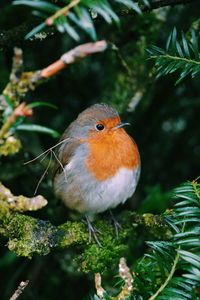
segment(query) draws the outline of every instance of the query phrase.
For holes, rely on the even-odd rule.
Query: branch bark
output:
[[[18,72],[17,73],[15,69],[11,74],[17,74],[17,76],[11,76],[10,81],[4,89],[3,94],[8,96],[16,107],[20,101],[29,90],[33,90],[39,85],[43,83],[49,78],[64,68],[80,59],[81,59],[88,55],[106,50],[107,46],[106,41],[98,41],[98,42],[82,44],[62,55],[60,59],[45,68],[41,70],[31,72]],[[16,64],[16,55],[18,58],[19,49],[15,48],[13,63],[13,70],[20,66],[20,71],[22,68],[22,64]],[[22,60],[22,52],[19,59]]]
[[[24,281],[20,282],[20,283],[17,289],[14,293],[9,300],[16,300],[24,290],[28,284],[29,282],[29,280]]]

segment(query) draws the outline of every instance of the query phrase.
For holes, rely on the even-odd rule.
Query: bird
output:
[[[55,195],[62,200],[67,207],[80,213],[86,218],[84,222],[88,225],[89,237],[89,243],[93,237],[100,246],[102,246],[98,239],[96,233],[100,233],[92,224],[90,220],[97,214],[114,208],[120,204],[123,204],[126,200],[132,196],[135,191],[140,175],[140,169],[141,163],[138,148],[134,140],[125,131],[124,127],[131,124],[122,122],[116,109],[109,105],[104,103],[99,103],[93,105],[81,112],[78,116],[67,128],[62,135],[56,151],[56,158],[53,175],[53,186]]]

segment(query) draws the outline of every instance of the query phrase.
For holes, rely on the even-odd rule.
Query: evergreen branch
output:
[[[197,61],[183,57],[174,56],[167,54],[163,55],[157,56],[151,56],[152,59],[163,58],[169,59],[173,61],[173,60],[176,61],[182,61],[182,62],[196,65],[200,65],[200,61]]]
[[[20,43],[24,42],[24,36],[25,36],[34,28],[40,24],[39,22],[39,18],[33,17],[29,17],[28,20],[17,26],[8,30],[0,30],[0,37],[1,35],[0,43],[0,47],[6,48],[9,47],[13,47],[17,44],[18,45],[20,45]],[[196,0],[162,0],[160,1],[151,1],[150,6],[142,6],[140,7],[142,12],[149,12],[155,9],[162,7],[178,5],[187,4],[193,4],[191,3],[198,1]],[[118,16],[137,15],[136,11],[132,9],[126,8],[128,9],[122,9],[117,11],[116,13]],[[41,36],[43,39],[47,37],[49,33],[47,32]],[[54,32],[52,28],[51,33]],[[101,20],[103,20],[102,17]]]
[[[120,4],[121,11],[117,12],[112,8],[110,1],[100,0],[95,1],[89,0],[74,0],[70,2],[67,6],[61,8],[58,6],[47,2],[42,0],[33,1],[29,0],[16,0],[12,3],[15,5],[26,5],[32,7],[37,10],[37,15],[44,19],[45,18],[45,21],[34,28],[27,34],[25,38],[28,39],[33,36],[40,31],[45,29],[46,25],[52,26],[53,25],[61,32],[67,32],[71,37],[77,41],[80,39],[79,35],[74,25],[76,25],[84,31],[95,41],[97,37],[95,28],[94,21],[97,17],[99,17],[109,24],[113,22],[113,21],[119,25],[120,21],[119,16],[128,15],[140,14],[143,12],[170,5],[183,4],[194,2],[196,0],[164,0],[152,2],[151,3],[147,0],[144,1],[145,5],[141,5],[139,1],[129,0],[124,1],[120,0],[115,1]],[[44,17],[44,13],[47,14],[51,14],[49,17]],[[126,6],[126,10],[122,10],[122,6]]]
[[[150,4],[149,8],[148,6],[142,6],[140,7],[142,12],[149,12],[153,10],[168,6],[183,5],[194,3],[198,1],[199,0],[162,0],[158,1],[152,1],[148,4]],[[119,16],[136,15],[136,13],[134,10],[130,9],[126,9],[122,10],[117,12],[117,13]]]
[[[176,28],[175,27],[170,34],[167,41],[165,50],[153,45],[146,50],[150,54],[150,58],[155,60],[155,68],[157,69],[157,73],[156,77],[158,78],[161,76],[165,75],[179,71],[180,75],[176,83],[177,84],[182,80],[189,74],[193,77],[200,73],[200,52],[196,35],[195,31],[193,29],[189,34],[189,39],[183,32],[181,36],[182,37],[180,41],[178,40]]]
[[[138,300],[139,299],[143,300],[147,299],[152,300],[164,300],[168,299],[179,300],[199,299],[198,294],[198,290],[200,279],[200,254],[199,256],[200,234],[200,185],[197,179],[196,181],[188,182],[173,190],[173,198],[176,202],[172,211],[167,211],[164,218],[169,226],[172,228],[172,234],[168,241],[152,241],[146,243],[152,249],[140,259],[138,263],[134,263],[133,279],[131,275],[132,291],[128,299]],[[105,290],[103,290],[103,295],[105,299],[119,299],[114,297],[109,296]],[[181,274],[179,277],[175,274]]]
[[[177,253],[174,260],[171,270],[168,276],[165,281],[160,287],[155,294],[150,297],[149,300],[153,300],[156,299],[156,298],[168,285],[174,275],[174,274],[176,270],[177,265],[179,261],[180,255],[178,251],[177,250]],[[179,249],[178,250],[181,248],[179,246]]]
[[[198,182],[194,180],[193,182],[192,180],[192,184],[195,194],[200,201],[200,190],[198,188]]]

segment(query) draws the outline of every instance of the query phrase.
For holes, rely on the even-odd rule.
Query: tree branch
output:
[[[42,196],[37,196],[30,198],[23,196],[14,196],[8,188],[6,188],[0,181],[0,201],[5,202],[9,209],[15,211],[34,211],[40,209],[45,206],[47,205],[47,200]]]
[[[199,0],[160,0],[158,1],[151,1],[150,3],[150,7],[145,6],[141,6],[140,8],[142,12],[149,12],[155,9],[156,9],[168,6],[181,5],[189,4],[195,2]],[[133,9],[125,9],[118,12],[116,13],[120,16],[134,15],[138,15],[137,14]]]
[[[15,106],[19,104],[20,101],[29,90],[33,90],[39,85],[43,83],[49,78],[64,68],[80,59],[81,59],[88,55],[95,53],[104,51],[107,47],[106,41],[98,41],[98,42],[83,44],[78,46],[73,49],[62,55],[60,59],[55,62],[47,67],[41,70],[31,72],[17,72],[12,70],[12,74],[17,74],[17,76],[11,76],[10,81],[4,89],[3,94],[7,95],[12,101]],[[17,59],[13,58],[13,69],[20,66],[20,71],[22,67],[22,64],[17,64],[15,63]],[[18,55],[19,49],[15,47],[14,57]],[[22,60],[22,53],[19,58]],[[11,79],[14,78],[14,80]]]
[[[101,272],[117,263],[118,259],[123,255],[127,247],[127,239],[130,238],[133,240],[137,238],[137,230],[140,235],[142,229],[146,235],[147,233],[156,237],[167,239],[170,237],[170,230],[161,217],[148,214],[140,215],[135,213],[125,212],[122,219],[122,224],[123,228],[119,233],[119,239],[114,239],[115,233],[114,226],[111,225],[110,222],[102,219],[95,222],[95,227],[99,229],[102,233],[99,238],[104,248],[100,248],[95,242],[88,244],[88,234],[86,226],[81,222],[75,222],[67,221],[66,223],[56,226],[47,221],[34,218],[14,211],[10,201],[10,193],[14,197],[10,192],[0,189],[0,234],[9,239],[7,245],[9,249],[18,255],[30,258],[35,254],[46,255],[53,249],[59,248],[61,249],[75,246],[83,250],[79,258],[82,269],[86,272],[90,271],[95,272]],[[16,210],[17,203],[14,208]]]
[[[9,300],[16,300],[24,290],[28,284],[29,282],[29,280],[25,280],[27,281],[21,281],[17,289],[14,293]]]
[[[23,43],[25,42],[24,37],[24,36],[36,26],[39,24],[38,19],[35,17],[31,17],[33,18],[30,18],[25,22],[11,29],[7,30],[0,30],[0,47],[13,47],[17,45],[19,46]],[[186,4],[190,4],[194,2],[197,2],[197,0],[160,0],[158,1],[151,1],[150,6],[151,7],[143,6],[141,8],[142,12],[149,12],[155,9],[161,8],[162,7],[178,5]],[[125,9],[118,12],[117,13],[119,16],[136,15],[138,14],[133,10],[131,9]],[[51,19],[50,17],[50,21],[51,23]],[[45,36],[48,36],[48,32],[47,35]]]

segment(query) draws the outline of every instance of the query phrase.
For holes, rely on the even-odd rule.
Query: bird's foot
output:
[[[82,222],[87,225],[88,229],[89,238],[88,242],[91,243],[93,237],[94,239],[99,246],[100,247],[102,248],[103,247],[98,238],[96,234],[102,234],[99,230],[94,227],[88,218],[89,217],[85,217],[85,219],[82,219]]]
[[[119,238],[119,230],[123,229],[122,228],[121,224],[117,221],[113,214],[111,210],[108,212],[110,212],[111,218],[112,221],[115,229],[116,237],[118,240]]]

